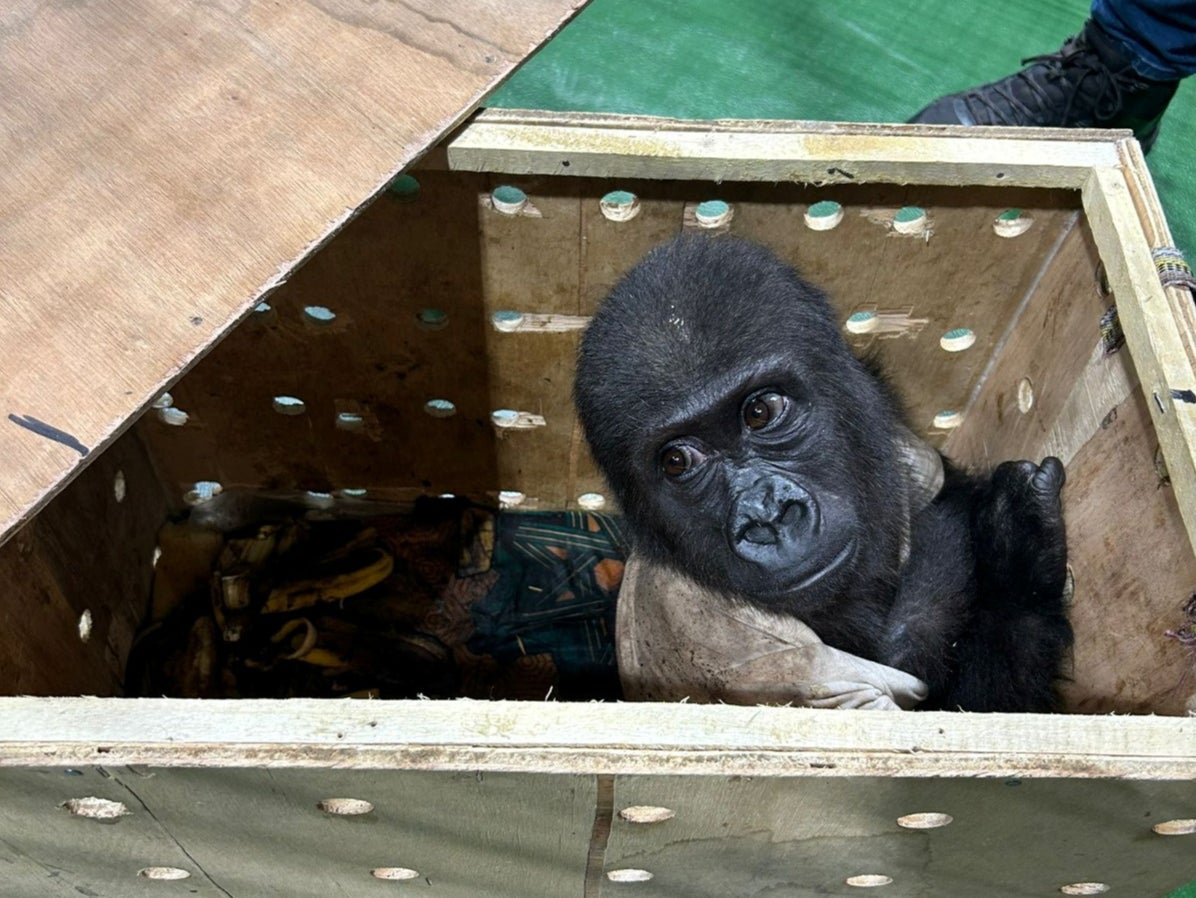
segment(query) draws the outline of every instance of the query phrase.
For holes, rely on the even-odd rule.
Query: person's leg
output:
[[[1134,71],[1143,77],[1158,81],[1178,80],[1196,72],[1196,3],[1191,0],[1092,0],[1091,17],[1126,55],[1131,58]]]
[[[1080,34],[1068,39],[1056,53],[1024,59],[1027,68],[1005,78],[934,100],[909,121],[938,124],[1130,128],[1148,151],[1156,136],[1160,118],[1175,92],[1180,77],[1192,72],[1196,23],[1196,0],[1093,0],[1093,15]],[[1168,75],[1163,79],[1150,77],[1146,72]],[[1110,21],[1108,32],[1100,17]]]

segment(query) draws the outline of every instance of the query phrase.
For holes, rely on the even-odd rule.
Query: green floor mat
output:
[[[861,121],[903,121],[936,96],[1009,74],[1024,56],[1053,51],[1082,25],[1089,9],[1086,0],[1049,0],[1018,5],[939,0],[912,5],[881,0],[780,2],[766,0],[595,0],[575,20],[525,65],[490,101],[493,106],[649,114],[690,118],[740,117]],[[1148,162],[1179,246],[1196,253],[1196,167],[1188,161],[1196,138],[1196,85],[1189,78],[1173,101]]]

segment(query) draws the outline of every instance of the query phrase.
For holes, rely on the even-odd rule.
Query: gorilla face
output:
[[[640,551],[675,566],[704,584],[752,601],[806,616],[842,595],[866,592],[868,582],[895,578],[903,509],[894,456],[895,416],[882,386],[849,352],[825,297],[765,249],[733,240],[686,236],[657,249],[627,275],[598,310],[581,344],[575,397],[591,450],[624,509]]]

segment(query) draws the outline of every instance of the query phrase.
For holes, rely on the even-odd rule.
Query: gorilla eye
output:
[[[743,419],[747,427],[752,430],[760,430],[781,417],[787,409],[789,404],[788,397],[776,392],[770,391],[752,396],[745,404],[743,410]]]
[[[673,444],[665,448],[660,454],[660,467],[668,477],[680,477],[705,460],[705,456],[690,446],[683,444]]]

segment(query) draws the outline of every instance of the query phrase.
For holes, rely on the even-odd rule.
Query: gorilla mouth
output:
[[[854,537],[849,539],[836,555],[825,565],[804,576],[795,583],[788,586],[783,591],[787,593],[799,592],[807,589],[845,565],[854,557],[857,543]]]

